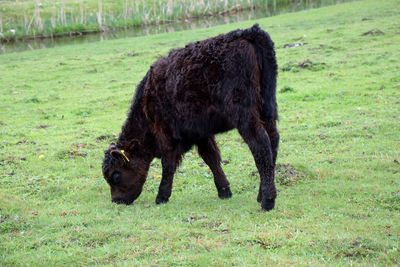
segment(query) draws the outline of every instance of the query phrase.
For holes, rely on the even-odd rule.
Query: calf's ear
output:
[[[109,149],[113,150],[117,149],[116,143],[115,142],[111,142],[109,146]]]
[[[112,149],[110,152],[111,156],[117,159],[122,160],[120,161],[124,164],[122,165],[127,165],[130,161],[127,155],[124,150],[123,150],[116,148]]]

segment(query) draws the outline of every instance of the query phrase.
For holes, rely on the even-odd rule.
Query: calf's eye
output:
[[[113,184],[117,184],[121,182],[122,178],[122,177],[121,173],[117,172],[116,172],[112,175],[111,180],[111,181]]]

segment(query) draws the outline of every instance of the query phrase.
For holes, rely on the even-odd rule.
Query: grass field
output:
[[[275,43],[280,70],[277,99],[279,104],[281,141],[277,172],[278,195],[276,209],[264,213],[256,201],[259,180],[251,154],[235,130],[217,137],[224,161],[223,167],[231,183],[233,199],[219,200],[210,172],[194,150],[187,153],[175,177],[172,197],[167,205],[154,204],[161,173],[160,160],[154,160],[142,195],[131,207],[111,204],[109,189],[101,174],[103,151],[119,132],[135,88],[153,61],[173,48],[235,29],[252,26],[254,21],[183,32],[2,55],[0,61],[0,266],[29,265],[33,266],[102,265],[206,266],[299,265],[378,265],[400,265],[400,163],[400,49],[400,0],[390,0],[383,2],[366,0],[320,9],[257,20],[261,27],[269,32]],[[289,48],[285,45],[295,43],[301,46]]]

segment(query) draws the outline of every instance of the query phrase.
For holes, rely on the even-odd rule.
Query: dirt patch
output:
[[[313,62],[309,60],[306,60],[297,65],[297,67],[304,69],[305,68],[311,68],[313,66]]]
[[[304,69],[308,69],[315,70],[319,67],[327,65],[325,64],[327,63],[323,63],[311,62],[313,61],[306,59],[308,60],[305,60],[297,65],[298,68]]]
[[[27,160],[26,157],[21,157],[9,156],[5,159],[1,159],[0,162],[0,166],[5,166],[7,164],[15,164],[19,162],[20,161],[25,161]],[[11,171],[10,176],[14,175],[14,172],[12,172]]]
[[[326,137],[328,136],[321,134],[316,135],[318,136],[320,140],[324,140],[328,138]]]
[[[222,225],[222,223],[218,221],[212,221],[210,222],[204,222],[202,225],[202,227],[212,229],[217,228]]]
[[[78,157],[86,157],[87,155],[87,153],[83,150],[86,148],[90,148],[90,145],[83,143],[73,143],[72,145],[71,143],[71,148],[69,150],[65,151],[59,151],[61,152],[57,153],[57,157],[61,159],[62,158],[66,158],[67,156]]]
[[[129,52],[125,54],[125,56],[132,57],[138,56],[139,54],[135,52]]]
[[[294,184],[300,179],[305,177],[306,175],[303,173],[295,169],[293,165],[287,164],[277,164],[275,168],[275,182],[281,185],[290,186]],[[259,175],[258,171],[255,171],[250,175],[255,176],[259,176]]]
[[[282,65],[281,70],[282,71],[286,72],[284,71],[298,72],[302,69],[305,69],[313,71],[317,71],[322,70],[326,68],[326,63],[322,62],[312,62],[311,60],[307,59],[299,63],[292,62],[288,62]]]
[[[74,216],[79,215],[82,213],[79,211],[64,211],[60,213],[59,216],[74,215]]]
[[[362,34],[362,36],[372,35],[375,36],[380,35],[384,35],[384,32],[378,29],[373,29],[369,31]]]
[[[282,247],[282,243],[277,240],[270,240],[266,238],[258,237],[257,237],[253,240],[247,242],[254,245],[259,245],[262,249],[267,250],[273,250]]]
[[[293,87],[287,86],[282,87],[279,91],[280,93],[284,93],[293,92],[295,91]]]
[[[206,219],[207,219],[207,216],[191,216],[186,219],[182,220],[182,222],[187,223],[191,223],[195,221]]]
[[[74,148],[79,148],[77,149],[82,148],[86,148],[89,146],[87,144],[83,143],[75,143],[70,146]]]
[[[223,229],[219,231],[220,233],[224,234],[228,234],[231,232],[227,229]]]
[[[342,123],[343,122],[335,121],[328,121],[330,122],[325,122],[318,124],[318,127],[328,128],[340,126]]]
[[[17,142],[16,145],[19,145],[24,144],[28,142],[27,140],[21,140]]]
[[[294,43],[290,44],[286,44],[282,47],[285,48],[293,48],[303,46],[309,44],[307,43]]]
[[[15,144],[17,145],[28,144],[35,144],[37,143],[33,141],[23,140],[25,139],[19,141]]]
[[[87,153],[82,151],[69,151],[68,154],[72,156],[76,157],[80,156],[78,157],[86,157],[87,155]]]
[[[305,177],[305,174],[298,171],[291,165],[287,164],[277,164],[275,171],[275,180],[278,184],[283,185],[290,186],[294,184],[300,179]]]
[[[119,137],[116,135],[100,135],[102,136],[98,136],[96,139],[96,141],[101,142],[105,140],[116,139]]]
[[[229,164],[231,160],[232,159],[227,158],[229,159],[222,160],[222,164],[225,165]]]
[[[0,122],[0,126],[7,126],[7,124],[2,122]]]

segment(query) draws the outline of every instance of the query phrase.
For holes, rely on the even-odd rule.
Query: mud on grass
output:
[[[296,170],[295,169],[292,165],[288,164],[277,164],[275,168],[275,182],[280,185],[290,186],[296,183],[299,179],[307,177],[306,176],[306,174]],[[254,171],[253,173],[252,171],[252,176],[260,177],[258,171]]]

